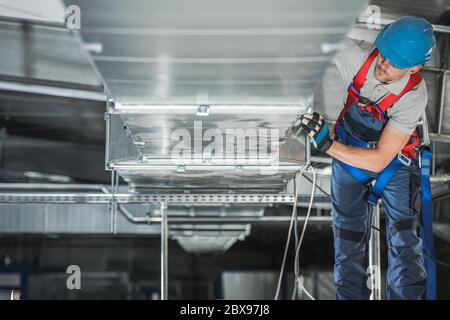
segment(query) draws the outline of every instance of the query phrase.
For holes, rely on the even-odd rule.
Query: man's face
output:
[[[392,65],[388,60],[379,53],[376,60],[375,71],[375,78],[379,81],[383,83],[391,83],[399,80],[403,77],[408,74],[412,74],[418,72],[422,66],[417,66],[410,68],[397,68]]]

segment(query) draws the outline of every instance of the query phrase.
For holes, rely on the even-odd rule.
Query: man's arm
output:
[[[388,125],[385,126],[378,144],[376,148],[372,149],[359,148],[345,145],[336,141],[333,142],[327,152],[331,156],[350,165],[375,172],[381,172],[403,148],[407,143],[411,135],[409,135]]]

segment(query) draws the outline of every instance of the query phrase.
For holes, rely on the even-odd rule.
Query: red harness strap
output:
[[[358,101],[360,89],[366,80],[366,77],[372,63],[378,54],[378,49],[375,49],[363,64],[358,72],[355,76],[352,83],[347,90],[348,93],[345,105],[338,117],[335,123],[334,127],[334,131],[336,134],[336,126],[342,119],[348,111],[354,101]]]
[[[358,72],[355,76],[352,83],[348,88],[348,93],[345,105],[338,117],[334,126],[334,132],[336,136],[336,127],[348,111],[354,102],[358,102],[361,88],[366,81],[368,72],[373,62],[378,55],[378,49],[375,49],[369,56],[363,64]],[[381,121],[383,114],[400,99],[402,95],[416,87],[422,80],[422,76],[418,73],[411,75],[407,83],[403,89],[398,95],[391,93],[386,96],[379,102],[375,105],[371,105],[359,106],[362,108],[373,113],[376,118]],[[420,139],[416,131],[414,131],[407,144],[401,151],[407,156],[414,159],[416,158],[416,153],[413,148],[420,143]]]

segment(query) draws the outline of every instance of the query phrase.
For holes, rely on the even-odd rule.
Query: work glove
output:
[[[305,114],[301,116],[297,119],[292,127],[291,132],[292,135],[295,139],[300,140],[302,136],[307,135],[310,137],[315,147],[320,151],[326,153],[330,147],[333,141],[330,136],[330,132],[326,122],[322,115],[316,112],[310,114]]]

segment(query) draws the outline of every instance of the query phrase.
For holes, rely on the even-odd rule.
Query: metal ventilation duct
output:
[[[107,83],[115,101],[128,104],[196,104],[200,103],[219,104],[297,104],[309,95],[320,79],[333,53],[333,44],[339,43],[351,24],[360,12],[365,9],[366,1],[354,0],[337,1],[331,0],[259,0],[241,1],[197,0],[180,2],[176,0],[137,0],[125,2],[118,0],[69,0],[66,5],[75,4],[81,7],[82,25],[81,31],[85,42],[93,44],[101,44],[102,51],[93,57]]]
[[[121,1],[74,1],[81,9],[83,25],[81,30],[84,41],[102,48],[101,52],[93,53],[93,58],[106,82],[114,102],[110,104],[107,139],[107,168],[116,170],[137,191],[151,188],[281,190],[298,169],[304,158],[303,145],[296,145],[297,155],[281,152],[284,157],[273,161],[270,157],[260,156],[277,147],[279,140],[298,115],[306,112],[313,103],[311,97],[341,39],[364,6],[365,1],[302,0],[264,1],[218,1],[198,0],[181,3],[173,0],[134,1],[126,4]],[[218,165],[203,153],[211,139],[202,139],[209,129],[223,133],[227,130],[254,130],[258,135],[261,130],[276,130],[277,137],[245,146],[245,152],[256,154],[256,157],[235,154],[230,161]],[[178,130],[186,130],[190,137],[182,141],[191,146],[200,145],[200,149],[190,152],[196,161],[185,163],[173,162],[172,150],[178,141],[172,136]],[[275,165],[278,169],[276,173],[262,174],[261,171],[274,171]],[[195,127],[200,123],[199,135],[195,135]]]
[[[0,128],[1,126],[0,143],[4,162],[0,174],[3,181],[14,181],[13,176],[26,181],[23,173],[29,171],[59,175],[82,180],[101,181],[104,176],[102,165],[104,157],[104,139],[105,125],[103,120],[106,98],[105,90],[100,76],[96,69],[77,32],[67,29],[60,19],[44,21],[26,20],[26,16],[18,18],[4,17],[0,18],[0,57]],[[84,174],[83,163],[93,163],[93,170],[88,174]],[[25,1],[20,1],[13,6],[19,14],[28,7],[19,7]],[[48,7],[48,13],[52,12],[53,7]],[[46,1],[42,4],[43,8],[50,1]]]

